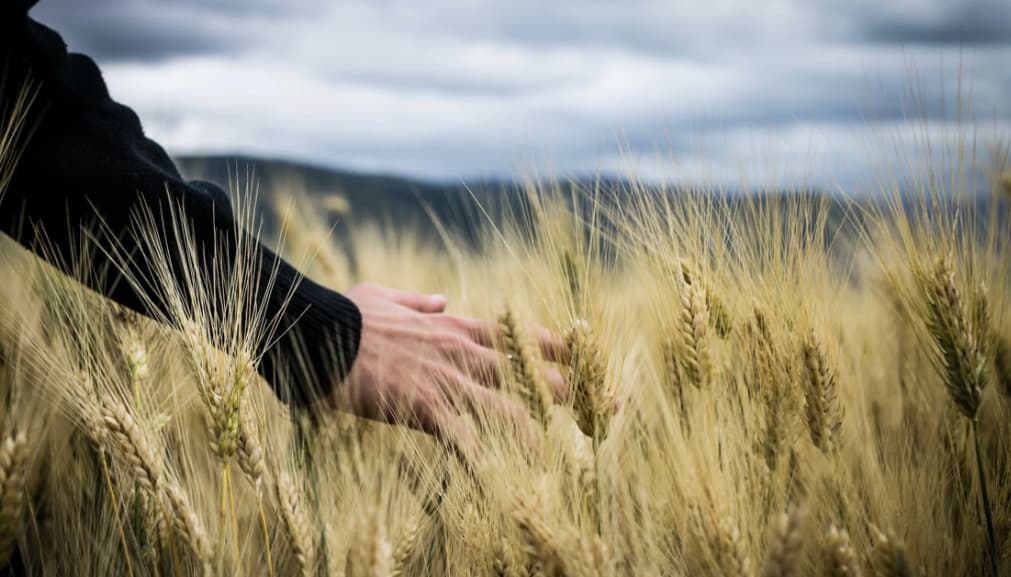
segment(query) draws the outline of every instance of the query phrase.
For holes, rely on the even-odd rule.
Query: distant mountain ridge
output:
[[[349,217],[416,225],[424,227],[431,224],[431,213],[453,228],[472,229],[481,211],[473,199],[478,198],[483,204],[497,204],[503,196],[516,196],[502,192],[517,190],[516,185],[503,181],[491,181],[463,184],[438,183],[385,174],[373,174],[334,169],[289,161],[225,155],[221,156],[183,156],[175,160],[186,178],[212,181],[224,187],[245,186],[251,178],[257,184],[261,195],[261,204],[269,221],[272,196],[287,191],[315,196],[339,195],[347,200],[350,210]]]
[[[489,217],[495,219],[505,211],[522,214],[527,206],[521,183],[504,180],[490,180],[462,183],[442,183],[385,174],[374,174],[336,169],[289,161],[230,155],[186,156],[175,159],[186,178],[212,181],[224,187],[245,186],[251,177],[259,186],[261,211],[267,223],[272,223],[275,195],[287,192],[303,193],[314,196],[338,195],[347,201],[349,211],[340,218],[379,222],[398,227],[412,226],[419,235],[435,238],[437,234],[432,222],[433,216],[451,232],[471,240],[478,238]],[[868,198],[856,202],[828,192],[830,229],[840,232],[848,230],[864,216],[858,207],[869,208],[876,200]],[[630,181],[610,178],[598,181],[613,208],[620,209],[629,194]],[[995,207],[988,196],[982,195],[971,201],[978,215],[997,209],[1002,220],[1008,218],[1008,199],[1001,199]],[[747,201],[747,195],[723,191],[731,207],[738,207]],[[587,180],[572,182],[564,181],[557,185],[566,190],[573,186],[588,188],[595,181]],[[689,189],[675,189],[668,193],[677,196],[695,194]],[[768,193],[773,197],[785,199],[797,192]]]

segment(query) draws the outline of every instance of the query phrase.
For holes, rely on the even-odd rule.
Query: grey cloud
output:
[[[283,6],[271,0],[260,0],[240,5],[232,0],[166,2],[159,0],[89,0],[84,8],[77,0],[42,0],[31,12],[32,17],[60,33],[72,51],[84,52],[102,62],[135,61],[158,61],[177,56],[201,54],[214,55],[241,51],[254,41],[259,22],[284,15]]]
[[[34,12],[42,21],[52,23],[83,49],[107,60],[167,58],[178,55],[240,51],[268,41],[273,46],[307,32],[334,36],[361,31],[361,24],[376,35],[404,33],[421,41],[448,38],[466,42],[495,42],[534,49],[566,47],[608,48],[666,57],[689,57],[703,61],[759,45],[800,45],[813,39],[834,39],[853,42],[980,45],[1011,42],[1011,5],[1004,0],[909,0],[886,3],[868,0],[841,2],[830,0],[769,0],[765,2],[740,2],[733,0],[707,0],[705,4],[651,0],[608,1],[600,0],[570,0],[566,1],[516,0],[506,3],[441,0],[418,2],[403,0],[346,0],[337,4],[314,0],[288,3],[281,0],[178,0],[91,0],[83,11],[79,0],[42,0]]]
[[[878,14],[867,14],[861,29],[864,38],[873,42],[912,44],[977,46],[1000,44],[1011,44],[1011,4],[1003,0],[971,0],[963,2],[932,2],[925,6],[911,6],[899,4]]]
[[[100,22],[82,22],[71,31],[62,34],[71,51],[81,51],[102,62],[135,61],[154,62],[175,56],[198,54],[221,54],[241,48],[210,31],[191,26],[184,28],[139,22],[129,22],[113,23],[107,20]]]
[[[105,67],[113,94],[138,110],[153,135],[175,151],[249,152],[436,177],[505,175],[537,160],[562,173],[590,170],[622,145],[632,155],[653,156],[667,146],[684,156],[706,141],[699,156],[732,168],[745,147],[744,131],[796,139],[782,145],[803,148],[803,137],[827,126],[838,141],[843,127],[952,117],[933,104],[952,97],[966,79],[972,83],[972,104],[985,116],[1003,122],[1011,116],[1006,97],[1011,92],[1010,47],[1001,34],[1011,30],[1009,8],[993,0],[797,0],[674,2],[667,0],[510,0],[359,0],[292,2],[277,0],[90,0],[82,12],[80,0],[43,0],[34,15],[63,33],[73,49],[92,53]],[[954,65],[938,73],[938,59],[963,58],[959,44],[966,47],[964,76]],[[851,158],[866,151],[843,138]],[[912,63],[920,64],[924,81],[918,84]],[[727,133],[737,148],[718,147]]]

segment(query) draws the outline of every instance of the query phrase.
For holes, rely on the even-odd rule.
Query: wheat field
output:
[[[677,194],[672,187],[630,184],[618,193],[590,185],[565,193],[549,184],[530,184],[524,208],[489,220],[476,248],[445,234],[440,243],[422,242],[414,231],[345,219],[352,248],[335,244],[324,198],[277,203],[283,234],[270,238],[313,279],[340,290],[363,280],[449,295],[450,311],[498,321],[509,360],[504,391],[528,407],[532,431],[495,415],[461,414],[460,425],[478,441],[475,450],[462,455],[415,431],[358,419],[342,412],[293,413],[257,378],[255,351],[270,319],[256,319],[239,271],[229,281],[197,283],[184,295],[172,328],[121,309],[44,264],[5,237],[0,244],[0,394],[0,562],[16,557],[31,575],[572,576],[648,575],[787,576],[1011,575],[1011,219],[1006,147],[989,155],[958,154],[944,173],[909,174],[881,186],[876,201],[843,201],[842,219],[825,197],[752,192],[744,202],[711,189]],[[539,324],[565,336],[573,357],[565,372],[571,401],[557,405],[545,390],[529,330]],[[74,262],[81,275],[90,274],[86,246]],[[981,189],[989,202],[981,205],[970,192]],[[298,191],[269,191],[272,199]]]

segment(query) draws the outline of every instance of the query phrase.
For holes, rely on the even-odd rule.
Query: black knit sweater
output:
[[[59,34],[29,18],[28,9],[38,0],[0,0],[0,114],[9,115],[14,98],[29,77],[39,85],[39,93],[26,121],[29,131],[10,183],[0,202],[0,230],[65,270],[85,235],[115,235],[119,243],[132,243],[131,214],[143,203],[157,213],[168,214],[169,202],[181,206],[191,223],[196,243],[208,251],[225,240],[225,249],[218,248],[216,270],[231,270],[220,259],[235,259],[235,239],[241,234],[224,191],[210,183],[185,181],[163,149],[145,136],[136,113],[111,99],[97,65],[85,55],[69,53]],[[263,355],[259,370],[283,401],[304,406],[327,394],[345,377],[358,351],[362,317],[356,306],[345,297],[299,276],[298,271],[259,243],[254,243],[253,264],[258,273],[255,298],[266,304],[268,319],[283,311],[281,328],[293,327]],[[132,285],[121,278],[123,263],[111,264],[101,251],[96,251],[93,266],[108,271],[107,275],[87,275],[83,279],[91,288],[125,306],[153,317],[168,311],[152,311]],[[150,264],[133,262],[131,273],[138,278],[152,278]],[[175,246],[171,225],[159,229],[166,246]],[[187,286],[179,274],[175,281],[181,288]],[[192,90],[213,90],[207,86],[193,86]]]

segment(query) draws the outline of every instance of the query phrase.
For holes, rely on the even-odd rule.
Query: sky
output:
[[[444,181],[480,178],[614,174],[652,180],[761,185],[815,184],[828,187],[863,187],[962,139],[973,137],[983,151],[1011,133],[1011,3],[1006,0],[715,0],[690,1],[614,0],[304,0],[42,0],[30,14],[62,34],[70,50],[90,54],[101,66],[113,97],[137,110],[148,134],[174,154],[239,153],[283,158],[348,169],[392,173]]]

